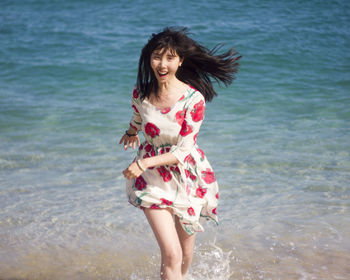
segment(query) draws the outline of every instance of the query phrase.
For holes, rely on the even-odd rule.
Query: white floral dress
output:
[[[134,88],[132,98],[133,116],[130,123],[137,131],[142,130],[144,134],[146,141],[140,145],[135,161],[143,158],[155,156],[159,154],[170,152],[179,160],[179,164],[161,166],[149,168],[136,179],[127,180],[126,189],[129,202],[133,205],[142,209],[147,208],[152,208],[156,209],[170,207],[178,217],[182,226],[188,234],[203,231],[200,219],[212,219],[217,223],[218,186],[212,169],[204,153],[196,144],[196,138],[204,118],[205,100],[202,93],[190,87],[186,92],[171,108],[160,109],[150,103],[147,98],[141,101],[139,92]]]

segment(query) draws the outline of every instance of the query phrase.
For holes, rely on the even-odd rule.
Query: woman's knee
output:
[[[162,258],[163,262],[165,265],[174,266],[179,265],[182,263],[182,259],[183,255],[181,247],[177,248],[178,247],[174,247],[172,248],[168,248],[162,252]]]

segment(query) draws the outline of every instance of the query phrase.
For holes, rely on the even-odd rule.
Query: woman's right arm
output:
[[[122,137],[119,143],[120,144],[124,143],[124,148],[126,151],[128,146],[131,148],[135,149],[136,147],[136,143],[139,147],[140,145],[140,140],[138,135],[136,134],[141,130],[142,120],[139,111],[139,107],[141,102],[139,96],[139,94],[135,86],[133,90],[132,97],[132,102],[133,114],[132,118],[130,122],[130,126],[126,132]]]
[[[124,143],[124,150],[127,150],[128,145],[131,149],[131,146],[134,150],[136,147],[136,143],[139,147],[140,145],[140,140],[136,130],[130,126],[128,130],[126,132],[122,137],[119,143],[120,144]],[[130,136],[131,135],[133,136]]]

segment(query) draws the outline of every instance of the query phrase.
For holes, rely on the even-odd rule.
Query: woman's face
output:
[[[175,53],[177,52],[172,52],[168,49],[168,50],[161,49],[161,50],[154,50],[151,56],[151,67],[159,83],[164,83],[169,81],[174,78],[175,78],[175,74],[179,67],[182,63],[182,59]]]

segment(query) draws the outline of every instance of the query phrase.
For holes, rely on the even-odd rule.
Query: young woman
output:
[[[191,264],[196,232],[204,231],[199,219],[211,219],[217,223],[218,186],[212,169],[204,153],[195,143],[204,115],[206,101],[211,101],[216,94],[213,88],[211,78],[228,86],[233,80],[238,68],[237,60],[241,57],[232,49],[222,55],[216,55],[217,47],[210,51],[187,36],[187,29],[165,28],[161,33],[153,34],[143,49],[140,57],[137,82],[132,94],[133,115],[129,128],[120,140],[125,150],[129,147],[135,148],[137,143],[139,147],[135,160],[122,172],[127,181],[127,192],[129,203],[143,210],[154,233],[161,251],[161,279],[182,279]],[[141,144],[138,135],[139,130],[143,131],[146,141]]]

